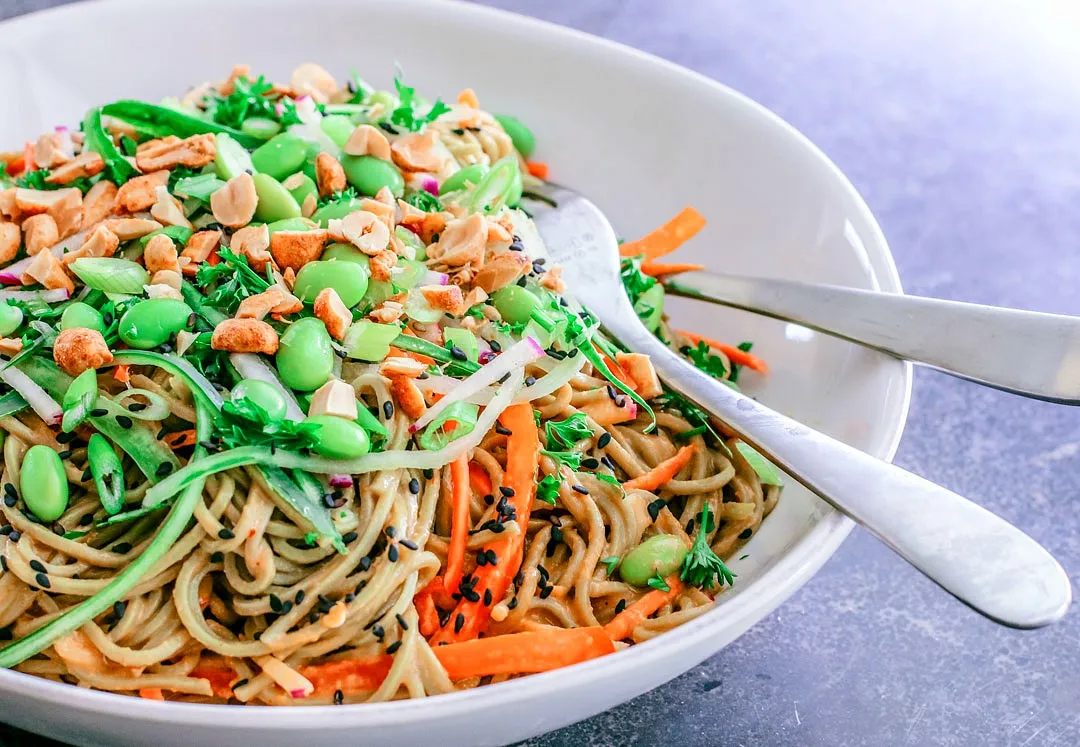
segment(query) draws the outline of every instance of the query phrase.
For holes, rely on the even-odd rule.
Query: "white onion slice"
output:
[[[417,285],[421,286],[432,285],[447,285],[449,281],[449,274],[428,270],[421,278]]]
[[[63,415],[62,408],[45,390],[19,369],[9,365],[0,372],[0,379],[19,392],[39,417],[48,425],[57,425],[61,423]]]
[[[27,291],[18,291],[0,290],[0,301],[4,300],[25,301],[23,302],[35,301],[39,301],[47,303],[53,303],[67,300],[70,296],[69,291],[65,288],[58,288],[58,289]]]
[[[264,381],[272,386],[282,394],[286,402],[286,418],[295,421],[303,420],[305,415],[298,402],[289,390],[282,383],[274,371],[261,357],[253,353],[235,353],[230,355],[230,361],[242,377]]]
[[[421,429],[434,420],[448,407],[455,402],[463,400],[479,392],[496,383],[502,377],[514,370],[523,370],[526,365],[544,356],[544,351],[536,340],[531,337],[526,337],[504,352],[493,361],[487,364],[461,382],[456,388],[427,410],[410,428],[411,433]]]
[[[514,402],[534,401],[555,392],[578,373],[587,361],[582,355],[567,358],[555,364],[547,374],[537,379],[532,386],[523,388],[515,398]],[[455,391],[463,382],[448,376],[428,376],[427,378],[413,380],[421,390],[445,395]],[[490,388],[485,388],[464,398],[466,402],[479,405],[485,405],[491,401],[494,391]]]
[[[21,276],[33,260],[35,255],[31,255],[0,269],[0,283],[7,284],[22,284]],[[75,249],[81,246],[86,236],[86,231],[80,231],[59,242],[48,250],[55,256],[59,258],[66,251]]]

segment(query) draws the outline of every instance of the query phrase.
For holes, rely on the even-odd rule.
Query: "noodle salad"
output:
[[[533,157],[535,138],[522,121],[487,113],[468,88],[452,103],[425,100],[398,77],[393,91],[375,90],[355,75],[342,86],[322,67],[308,62],[277,84],[238,65],[227,78],[157,104],[125,99],[89,111],[78,130],[59,127],[0,160],[0,433],[3,437],[0,518],[0,666],[71,684],[162,700],[266,704],[366,702],[443,693],[582,662],[660,634],[706,611],[735,578],[724,562],[754,533],[779,499],[780,475],[761,456],[660,382],[647,356],[625,351],[572,299],[520,200],[548,169]],[[689,207],[656,232],[621,246],[623,282],[643,323],[697,366],[734,388],[741,370],[766,371],[747,343],[731,346],[667,326],[661,276],[696,267],[661,260],[704,225]]]

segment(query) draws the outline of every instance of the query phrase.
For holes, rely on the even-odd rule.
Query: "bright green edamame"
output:
[[[322,321],[311,317],[298,320],[289,326],[281,337],[276,359],[277,370],[282,380],[288,387],[301,391],[313,391],[326,383],[332,373],[334,354],[329,335]]]
[[[302,302],[313,303],[317,295],[325,288],[333,288],[347,307],[352,308],[360,302],[368,288],[369,274],[368,269],[360,263],[351,261],[313,261],[304,265],[296,276],[293,292]]]
[[[50,523],[59,519],[67,508],[69,499],[69,487],[62,461],[57,453],[46,445],[40,444],[31,447],[25,454],[20,469],[20,492],[29,510],[41,521]]]
[[[311,448],[319,455],[334,459],[352,459],[368,453],[370,446],[370,440],[367,432],[353,421],[331,415],[319,415],[305,418],[302,422],[306,424],[314,423],[320,426],[316,433],[317,441]]]
[[[283,180],[300,169],[304,163],[307,153],[307,142],[299,137],[289,133],[283,133],[274,136],[251,153],[251,160],[256,171],[272,176],[275,180]]]
[[[504,320],[512,324],[523,324],[529,321],[533,312],[539,309],[541,305],[540,298],[527,289],[516,285],[509,285],[495,292],[492,297],[495,306]]]
[[[647,329],[655,333],[662,321],[665,287],[660,283],[656,283],[640,295],[634,306],[635,311]]]
[[[300,181],[298,185],[294,187],[287,187],[290,193],[299,205],[303,206],[306,199],[311,196],[318,198],[318,192],[316,182],[310,177],[305,174],[298,175]]]
[[[266,139],[272,137],[281,131],[281,124],[269,118],[259,117],[248,117],[241,125],[241,131],[250,136],[262,139]]]
[[[509,115],[496,115],[495,118],[510,137],[516,150],[525,158],[529,158],[535,149],[535,138],[531,130],[516,117]]]
[[[0,306],[0,336],[7,337],[16,331],[22,323],[24,318],[24,315],[20,307],[5,303]]]
[[[341,114],[330,115],[324,116],[320,122],[320,126],[323,132],[339,147],[343,147],[355,128],[355,126],[349,117]]]
[[[155,298],[141,301],[133,305],[121,318],[118,328],[119,338],[132,347],[142,349],[150,349],[165,343],[174,335],[186,327],[193,312],[191,308],[182,301],[170,298]]]
[[[233,402],[243,399],[247,399],[265,410],[272,419],[278,420],[284,417],[287,411],[287,404],[285,398],[280,391],[268,382],[257,379],[244,379],[237,383],[232,390],[230,397]]]
[[[307,231],[312,230],[317,227],[316,224],[308,219],[302,218],[288,218],[270,223],[267,226],[268,231],[271,236],[278,231]]]
[[[355,199],[349,199],[342,201],[332,203],[316,210],[311,219],[318,223],[320,227],[326,228],[330,220],[335,219],[341,219],[360,208],[360,201]]]
[[[402,197],[404,193],[404,180],[400,171],[391,163],[369,155],[357,156],[343,155],[341,161],[348,182],[361,193],[373,197],[383,186],[388,187],[394,196],[398,198]]]
[[[72,328],[81,328],[94,329],[104,334],[105,328],[103,317],[98,310],[83,302],[75,302],[67,306],[61,315],[60,324],[61,331]]]
[[[371,93],[366,102],[370,106],[381,105],[383,109],[383,120],[397,107],[397,98],[393,93],[383,90],[378,90]]]
[[[688,550],[682,540],[674,535],[660,534],[648,538],[624,556],[619,566],[620,577],[627,583],[637,586],[646,586],[650,578],[654,578],[658,574],[664,579],[679,570],[687,554]]]
[[[251,158],[246,149],[227,134],[217,132],[215,136],[216,148],[214,163],[214,168],[218,176],[226,181],[245,172],[249,172],[254,170]]]
[[[269,223],[289,218],[298,218],[303,215],[300,207],[287,189],[277,180],[268,174],[256,173],[253,178],[258,200],[254,218]]]
[[[468,183],[474,186],[480,183],[480,182],[487,173],[488,167],[483,164],[473,164],[460,169],[447,178],[440,187],[440,194],[444,194],[465,188]]]

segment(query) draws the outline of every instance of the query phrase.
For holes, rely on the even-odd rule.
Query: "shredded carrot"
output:
[[[489,474],[481,465],[471,461],[469,464],[469,477],[472,488],[480,495],[488,495],[493,492],[493,488]]]
[[[165,700],[162,689],[157,687],[152,687],[150,688],[140,688],[138,691],[140,697],[145,699],[163,701]]]
[[[624,243],[620,248],[620,255],[627,258],[645,254],[646,260],[654,260],[672,252],[699,232],[705,225],[705,218],[692,207],[686,207],[678,215],[662,226],[638,240]]]
[[[670,591],[655,589],[646,594],[612,619],[604,627],[605,633],[614,641],[622,640],[631,636],[632,632],[653,614],[675,599],[681,592],[684,586],[676,574],[665,579]]]
[[[498,419],[511,434],[507,437],[506,468],[502,487],[513,491],[507,500],[513,508],[522,531],[516,535],[489,543],[485,549],[494,553],[497,559],[495,563],[478,567],[472,577],[472,589],[479,601],[461,600],[454,609],[446,626],[432,638],[433,644],[458,642],[475,638],[485,630],[490,620],[491,607],[503,598],[522,561],[524,540],[535,493],[535,480],[540,448],[539,434],[534,420],[532,406],[528,403],[520,403],[509,406]]]
[[[36,170],[36,165],[34,153],[35,148],[33,142],[27,141],[24,146],[23,159],[24,173],[27,173]]]
[[[457,99],[457,103],[475,109],[479,109],[479,104],[477,94],[470,88],[466,88],[459,93]]]
[[[8,162],[5,167],[5,172],[10,176],[14,176],[19,174],[24,170],[25,162],[25,156],[20,155]]]
[[[642,263],[640,268],[642,273],[653,277],[657,277],[688,272],[703,270],[706,269],[704,265],[693,263],[667,263],[647,261]]]
[[[634,390],[635,383],[632,377],[625,371],[621,365],[606,355],[601,353],[601,356],[613,375],[628,387]]]
[[[428,594],[418,595],[414,598],[414,603],[416,607],[419,618],[419,629],[422,636],[429,637],[438,631],[440,627],[436,606],[432,595]]]
[[[469,510],[470,504],[469,462],[467,453],[464,453],[450,463],[452,519],[451,524],[451,535],[444,575],[444,587],[452,594],[458,591],[463,571],[470,518]]]
[[[539,179],[546,180],[549,174],[549,168],[548,163],[536,161],[527,161],[526,164],[527,170],[529,174]]]
[[[126,383],[130,381],[131,376],[130,365],[122,364],[116,366],[113,370],[113,376],[116,381],[122,383]]]
[[[662,462],[652,469],[645,473],[624,483],[622,487],[626,490],[638,489],[654,491],[675,477],[675,475],[689,463],[696,450],[695,446],[689,445],[683,447],[672,457]]]
[[[428,584],[425,588],[419,591],[417,595],[430,595],[438,607],[449,609],[455,605],[455,601],[445,587],[443,576],[435,576]]]
[[[215,247],[208,256],[206,261],[209,266],[215,266],[220,263],[221,259],[217,248]]]
[[[315,686],[312,695],[319,697],[329,697],[337,690],[348,693],[370,692],[377,689],[388,674],[393,663],[393,657],[388,654],[369,658],[354,658],[300,667],[298,672]]]
[[[165,440],[170,449],[175,450],[188,446],[194,445],[198,441],[195,429],[187,429],[189,430],[180,431],[170,434]]]
[[[236,673],[232,668],[221,666],[199,666],[190,672],[189,677],[208,680],[215,697],[224,698],[229,698],[233,697],[231,684],[237,679]]]
[[[725,354],[732,363],[745,366],[763,374],[768,374],[769,369],[767,363],[762,359],[737,347],[720,342],[713,339],[684,330],[677,330],[678,333],[686,337],[695,343],[703,342]]]

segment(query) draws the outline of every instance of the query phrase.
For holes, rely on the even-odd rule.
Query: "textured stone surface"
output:
[[[860,189],[890,240],[906,289],[913,293],[1080,315],[1080,256],[1080,56],[1075,50],[1080,14],[1062,0],[877,0],[757,0],[753,2],[606,0],[600,2],[499,0],[489,4],[534,15],[639,47],[727,83],[773,109],[821,146]],[[529,742],[529,747],[668,745],[691,747],[858,745],[1080,745],[1080,622],[1075,614],[1051,629],[1024,633],[1000,628],[958,605],[859,529],[824,569],[788,603],[706,664],[655,691],[589,721]],[[1029,532],[1054,552],[1075,580],[1080,569],[1080,533],[1074,507],[1080,490],[1080,412],[978,388],[935,373],[918,372],[908,429],[896,459],[900,464],[977,500]],[[3,0],[0,17],[54,4],[37,0]],[[30,737],[8,735],[9,744],[32,745]]]

